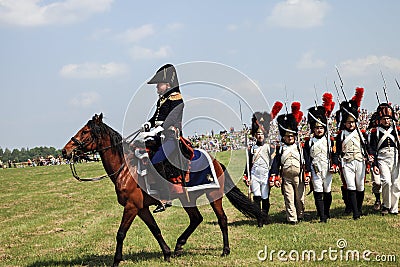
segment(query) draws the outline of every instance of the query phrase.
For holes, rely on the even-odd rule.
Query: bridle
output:
[[[92,150],[85,152],[80,152],[79,154],[76,152],[84,150],[87,146],[95,141],[95,140],[92,136],[90,140],[83,142],[79,140],[75,137],[72,137],[71,140],[73,144],[77,146],[72,152],[71,159],[72,159],[69,164],[72,174],[74,178],[81,182],[84,181],[98,181],[108,177],[112,178],[110,177],[117,175],[123,168],[125,164],[125,163],[121,164],[120,168],[118,170],[111,174],[107,174],[96,177],[90,178],[81,178],[78,174],[76,170],[74,158],[76,155],[79,159],[79,157],[83,157],[87,160],[92,160],[87,156],[92,155],[104,151],[113,147],[113,145],[108,146],[100,149]],[[118,145],[123,142],[122,140],[119,144],[115,144]]]
[[[108,177],[110,178],[119,174],[125,165],[125,161],[118,170],[111,174],[106,174],[98,177],[88,178],[82,178],[78,175],[75,167],[74,156],[77,155],[78,158],[84,156],[85,156],[85,159],[90,160],[88,156],[101,152],[122,144],[125,142],[130,143],[137,137],[141,130],[141,128],[133,133],[128,136],[128,137],[123,139],[115,145],[111,145],[100,149],[91,150],[86,152],[82,152],[78,154],[76,153],[85,149],[85,147],[94,142],[95,138],[91,137],[92,138],[88,141],[83,142],[72,136],[71,140],[73,144],[77,146],[72,152],[71,159],[72,159],[69,164],[72,174],[74,178],[81,182],[92,181],[98,181]],[[129,142],[125,141],[128,139],[133,136],[135,136]]]

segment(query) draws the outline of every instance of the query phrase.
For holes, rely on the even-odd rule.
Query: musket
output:
[[[251,185],[250,187],[251,181],[251,172],[249,168],[250,168],[250,162],[248,148],[248,134],[246,124],[243,123],[243,119],[241,106],[241,102],[239,100],[239,106],[241,122],[242,123],[245,137],[245,144],[246,164],[247,176],[249,180],[248,181],[249,185],[248,186],[248,198],[251,199]]]
[[[400,90],[400,86],[396,78],[395,81],[399,90]]]
[[[318,105],[317,104],[317,100],[315,99],[319,98],[317,96],[317,92],[315,84],[314,85],[314,89],[315,97],[314,100],[316,109]]]
[[[378,95],[378,92],[376,92],[376,94],[378,105],[382,104],[381,103]]]
[[[340,88],[341,86],[341,90],[346,102],[348,101],[347,99],[343,88],[344,84],[338,69],[337,66],[335,66],[337,73],[341,83]]]
[[[339,105],[341,101],[340,102],[340,97],[339,90],[338,89],[335,81],[333,81],[337,94],[337,100]]]
[[[356,125],[356,130],[358,134],[362,148],[364,151],[364,155],[365,153],[366,160],[368,160],[368,151],[365,142],[363,141],[364,139],[359,128],[357,122]],[[344,84],[339,72],[338,68],[335,66],[337,73],[341,82],[341,89],[346,102],[347,102],[347,98],[343,89],[343,86]],[[357,120],[358,120],[358,118],[354,118]]]
[[[384,84],[383,89],[386,100],[389,105],[389,102],[387,94],[387,87],[385,79],[383,75],[382,71],[380,71],[382,79],[383,79]]]

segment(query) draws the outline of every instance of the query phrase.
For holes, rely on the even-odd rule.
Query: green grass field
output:
[[[205,219],[185,245],[185,254],[178,258],[172,258],[170,263],[163,262],[160,248],[148,229],[140,219],[136,218],[125,240],[123,266],[258,266],[307,264],[313,266],[358,266],[362,265],[387,266],[399,266],[400,256],[400,216],[382,216],[372,210],[373,200],[370,182],[366,186],[366,194],[363,211],[367,215],[355,222],[351,217],[342,215],[343,205],[340,194],[340,179],[335,175],[333,189],[332,219],[326,224],[317,223],[313,195],[306,196],[306,220],[295,226],[285,224],[284,201],[279,189],[273,188],[271,195],[271,224],[258,228],[254,220],[246,218],[239,212],[224,197],[224,206],[228,217],[231,254],[227,257],[221,258],[222,246],[222,237],[214,213],[209,205],[199,207]],[[97,182],[80,183],[73,178],[67,165],[58,166],[0,170],[0,266],[108,266],[112,264],[115,247],[115,236],[122,216],[122,207],[118,205],[112,182],[108,179]],[[177,238],[189,223],[186,214],[180,207],[172,207],[165,212],[154,215],[169,246],[173,249]],[[238,152],[232,154],[225,152],[216,156],[227,165],[233,179],[239,179],[244,166],[244,153]],[[79,174],[87,177],[105,173],[99,163],[89,163],[76,166]],[[346,247],[339,249],[337,243],[342,238],[348,243]],[[315,260],[301,256],[312,251],[316,253]],[[352,260],[350,255],[359,251],[361,260]],[[242,182],[237,184],[247,196],[247,190]],[[366,251],[366,257],[369,261],[363,259],[361,254]],[[282,262],[278,256],[288,261]],[[300,260],[296,261],[297,252]]]

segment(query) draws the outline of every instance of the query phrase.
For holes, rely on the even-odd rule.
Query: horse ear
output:
[[[99,118],[99,122],[102,122],[103,117],[103,113],[100,113],[98,120]]]

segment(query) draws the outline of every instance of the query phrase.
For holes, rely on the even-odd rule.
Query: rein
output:
[[[72,174],[74,178],[81,182],[94,181],[98,181],[108,177],[112,178],[111,177],[118,174],[123,168],[125,164],[126,163],[121,164],[120,168],[118,170],[111,174],[110,175],[106,174],[98,177],[90,178],[80,178],[78,174],[77,173],[75,166],[75,162],[73,161],[69,163]]]
[[[98,181],[108,177],[112,178],[111,177],[119,174],[125,165],[125,163],[121,164],[120,168],[118,170],[111,174],[105,174],[101,176],[97,177],[89,178],[80,178],[78,174],[77,173],[75,166],[75,162],[73,161],[74,155],[74,151],[72,154],[72,160],[69,165],[73,176],[75,179],[81,182],[94,181]],[[131,134],[126,138],[122,139],[117,145],[119,145],[125,142],[130,143],[134,141],[140,132],[142,130],[140,129]],[[113,145],[110,145],[99,150],[95,150],[83,153],[80,155],[88,156],[86,155],[94,154],[98,152],[104,151],[113,147]],[[76,144],[77,144],[78,148],[84,148],[86,144],[82,142],[74,137],[70,139]],[[135,136],[129,141],[126,140],[133,136]],[[91,141],[92,143],[93,139],[93,137]]]

